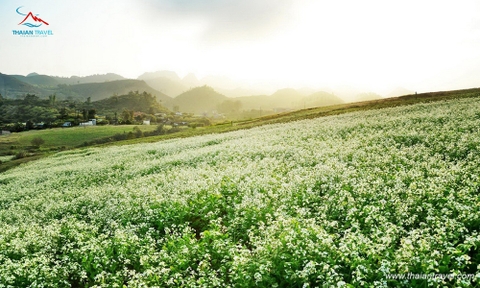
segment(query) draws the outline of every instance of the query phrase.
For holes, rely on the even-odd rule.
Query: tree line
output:
[[[120,124],[134,124],[147,118],[156,120],[154,114],[158,112],[169,111],[156,101],[155,96],[145,92],[141,93],[132,91],[126,95],[115,95],[109,98],[98,101],[91,101],[90,96],[84,101],[67,99],[59,100],[55,94],[51,95],[47,99],[42,99],[33,94],[26,94],[23,98],[15,99],[5,99],[0,93],[0,127],[5,130],[16,132],[27,130],[45,128],[58,127],[62,126],[65,122],[69,122],[74,126],[82,122],[97,118],[99,114],[103,115],[101,121],[97,124],[107,124],[111,123]]]

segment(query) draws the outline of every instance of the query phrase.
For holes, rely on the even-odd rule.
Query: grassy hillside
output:
[[[423,100],[452,98],[451,93],[402,98],[402,103],[417,103],[382,109],[365,109],[356,112],[265,126],[228,133],[128,146],[85,149],[60,153],[0,174],[0,280],[5,286],[88,287],[94,286],[163,287],[169,286],[244,287],[425,287],[429,286],[473,287],[480,259],[480,209],[479,205],[480,145],[480,97],[478,90],[462,91],[463,99],[418,103]],[[462,277],[399,280],[397,275],[463,274]],[[297,120],[320,114],[297,114]]]

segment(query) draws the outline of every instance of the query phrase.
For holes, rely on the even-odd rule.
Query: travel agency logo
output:
[[[20,19],[24,19],[17,25],[27,27],[32,29],[21,29],[16,30],[12,30],[13,35],[23,37],[42,37],[53,36],[52,30],[45,30],[40,28],[48,28],[49,23],[39,17],[39,14],[33,14],[31,11],[26,14],[21,12],[23,6],[21,6],[16,9],[16,13],[23,17]]]

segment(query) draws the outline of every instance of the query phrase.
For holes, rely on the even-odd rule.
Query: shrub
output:
[[[165,129],[163,124],[159,124],[156,128],[155,132],[159,134],[160,135],[165,134]]]
[[[133,132],[137,138],[140,138],[144,136],[143,132],[141,130],[138,126],[136,126],[133,128]]]
[[[36,147],[39,147],[45,143],[44,139],[40,137],[36,137],[31,140],[31,144]]]
[[[17,159],[21,159],[27,157],[27,152],[25,151],[18,151],[15,155],[15,157],[13,158]]]

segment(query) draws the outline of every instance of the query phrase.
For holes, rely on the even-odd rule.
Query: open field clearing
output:
[[[301,287],[330,286],[412,287],[423,285],[455,287],[473,287],[480,281],[480,98],[471,98],[365,111],[272,125],[220,134],[117,147],[91,148],[62,152],[21,166],[0,174],[0,287],[159,287],[172,286],[195,287]],[[452,274],[449,278],[411,279],[392,279],[391,274]]]
[[[31,141],[36,137],[40,137],[46,141],[42,146],[46,148],[62,147],[71,148],[80,145],[84,142],[105,137],[113,136],[114,134],[131,132],[135,125],[127,125],[117,126],[109,125],[107,126],[88,126],[82,127],[60,128],[41,130],[34,130],[18,133],[14,133],[10,135],[0,137],[0,148],[2,152],[9,149],[11,145],[16,146],[15,149],[24,148],[31,146]],[[154,125],[140,125],[138,126],[143,132],[147,132],[155,130],[156,126]]]

